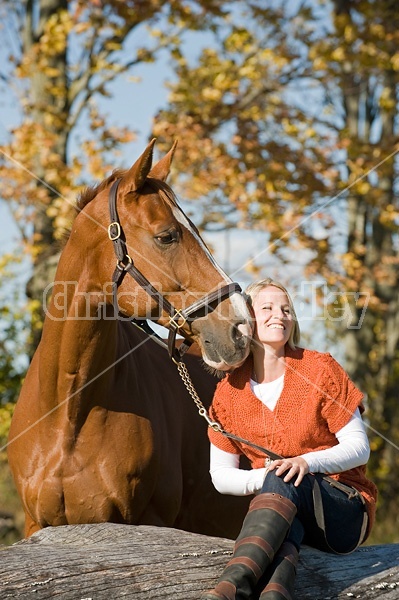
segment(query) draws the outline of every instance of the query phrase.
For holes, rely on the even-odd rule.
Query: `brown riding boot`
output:
[[[259,600],[294,600],[294,586],[296,574],[296,567],[298,562],[299,554],[297,548],[290,542],[286,541],[282,545],[275,558],[271,567],[272,573],[268,583],[261,594]]]
[[[232,558],[225,568],[215,588],[201,596],[201,600],[249,600],[260,578],[269,565],[273,562],[274,556],[284,540],[296,513],[296,506],[288,499],[278,494],[272,493],[264,493],[255,497],[251,502],[240,533],[235,544]]]

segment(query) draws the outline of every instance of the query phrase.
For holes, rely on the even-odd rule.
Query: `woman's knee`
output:
[[[297,496],[294,485],[290,482],[284,482],[283,478],[276,475],[274,471],[269,471],[266,476],[263,484],[261,492],[264,493],[275,493],[280,495],[289,499],[295,503],[296,496]]]

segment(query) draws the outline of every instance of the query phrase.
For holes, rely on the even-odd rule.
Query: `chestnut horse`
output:
[[[174,339],[177,330],[188,342],[197,342],[204,362],[215,370],[228,370],[241,364],[248,354],[251,332],[251,319],[243,297],[232,282],[216,264],[193,226],[179,207],[166,181],[175,147],[152,168],[153,141],[129,170],[116,172],[96,187],[82,194],[70,235],[61,255],[44,324],[42,338],[29,369],[13,416],[8,445],[9,462],[26,516],[25,531],[27,537],[40,528],[68,524],[106,522],[171,526],[206,534],[236,537],[247,504],[241,499],[222,496],[213,490],[208,471],[209,451],[205,421],[199,417],[167,352],[128,320],[151,318],[172,331],[172,355],[176,359]],[[197,358],[187,355],[187,365],[204,403],[209,404],[217,379],[204,371]],[[143,281],[130,277],[134,270]]]

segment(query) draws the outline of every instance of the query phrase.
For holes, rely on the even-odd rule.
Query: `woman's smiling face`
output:
[[[294,325],[293,317],[288,298],[284,292],[275,286],[270,285],[261,289],[253,300],[252,304],[255,318],[255,329],[254,340],[277,348],[285,345],[289,339]]]

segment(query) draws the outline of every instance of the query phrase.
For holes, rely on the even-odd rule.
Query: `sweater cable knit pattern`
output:
[[[286,346],[286,369],[283,389],[274,411],[269,410],[252,392],[250,384],[253,362],[251,354],[242,366],[231,373],[218,384],[210,410],[211,419],[219,422],[225,430],[266,448],[285,457],[292,457],[314,451],[323,450],[339,444],[335,434],[348,423],[357,407],[363,412],[362,400],[363,395],[355,386],[346,373],[330,354],[299,348],[292,350]],[[365,465],[330,476],[335,479],[356,488],[364,496],[369,519],[369,531],[374,523],[377,488],[366,476]],[[209,428],[208,433],[211,442],[220,449],[232,453],[246,455],[251,463],[252,468],[262,468],[265,463],[265,455],[249,446],[236,442]]]

